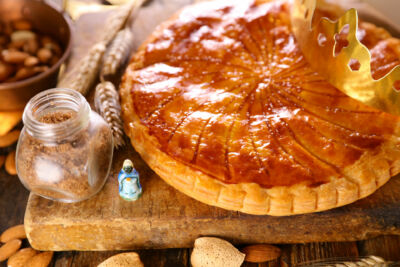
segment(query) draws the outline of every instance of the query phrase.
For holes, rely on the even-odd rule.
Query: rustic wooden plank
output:
[[[227,211],[200,203],[180,193],[163,182],[141,159],[130,147],[115,156],[113,169],[108,182],[102,192],[90,200],[81,203],[71,204],[57,203],[34,196],[30,198],[25,219],[28,234],[32,245],[41,250],[101,250],[147,248],[190,247],[197,236],[220,236],[237,244],[252,243],[288,243],[322,241],[342,241],[364,239],[370,236],[388,233],[399,233],[398,224],[400,217],[398,206],[400,202],[400,197],[396,190],[400,188],[400,177],[394,178],[380,190],[370,197],[348,206],[325,212],[288,217],[254,216]],[[117,174],[125,158],[132,158],[142,176],[144,194],[136,203],[125,202],[118,197]],[[95,235],[96,239],[88,238]]]
[[[145,251],[147,250],[138,251],[141,259],[145,266],[166,266],[186,267],[190,266],[190,251],[187,249],[171,249],[167,250],[153,250]]]

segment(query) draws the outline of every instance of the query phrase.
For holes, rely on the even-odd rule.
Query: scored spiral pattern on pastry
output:
[[[338,179],[344,179],[360,186],[365,178],[361,177],[357,167],[366,158],[372,162],[385,160],[384,169],[393,171],[389,176],[398,172],[394,154],[398,155],[399,118],[368,107],[348,97],[329,84],[317,73],[311,69],[302,54],[291,31],[288,3],[280,1],[234,1],[229,3],[219,1],[198,4],[184,9],[173,18],[160,27],[138,51],[127,70],[121,87],[126,125],[133,121],[141,126],[127,130],[130,136],[138,135],[137,131],[145,131],[159,151],[166,154],[173,160],[220,182],[224,185],[256,184],[265,189],[267,197],[274,198],[267,190],[275,188],[288,188],[298,185],[306,186],[312,190]],[[400,62],[396,47],[399,43],[398,39],[388,38],[387,33],[366,22],[360,25],[360,39],[371,49],[373,75],[378,79]],[[358,190],[356,199],[369,194],[382,184],[374,181],[364,193],[362,185]],[[151,152],[140,151],[140,138],[136,142],[132,139],[133,144],[146,160],[151,161]],[[160,176],[179,189],[171,180],[163,171]],[[170,176],[174,176],[172,167]],[[337,203],[330,206],[347,203]]]

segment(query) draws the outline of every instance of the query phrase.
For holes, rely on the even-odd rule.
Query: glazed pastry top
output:
[[[289,12],[290,8],[286,2],[221,1],[213,3],[205,2],[186,8],[165,27],[159,29],[152,39],[145,43],[141,53],[136,55],[126,73],[132,83],[131,95],[135,111],[141,122],[158,141],[161,150],[177,160],[228,184],[245,183],[256,183],[265,188],[303,183],[312,187],[329,182],[332,177],[341,177],[343,169],[356,161],[367,151],[373,152],[385,140],[399,134],[396,128],[400,118],[376,110],[348,97],[329,84],[317,73],[311,69],[302,54],[291,31]],[[380,78],[399,63],[398,40],[390,37],[386,32],[368,23],[360,23],[359,37],[372,53],[373,78]],[[339,43],[346,45],[343,35],[338,37]]]

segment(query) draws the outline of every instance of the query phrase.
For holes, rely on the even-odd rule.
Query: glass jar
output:
[[[103,186],[108,176],[111,166],[113,151],[113,141],[112,132],[102,117],[92,111],[86,99],[79,93],[73,90],[56,88],[44,91],[33,97],[26,106],[23,115],[24,128],[21,133],[17,147],[16,164],[18,175],[21,181],[27,189],[36,194],[49,199],[64,202],[78,202],[89,198],[98,193]]]

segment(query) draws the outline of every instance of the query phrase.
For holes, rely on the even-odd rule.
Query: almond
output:
[[[29,58],[29,54],[24,52],[8,50],[3,50],[2,53],[3,58],[7,63],[18,64],[23,63],[28,56]]]
[[[31,248],[25,248],[20,250],[8,259],[7,263],[7,267],[24,267],[28,260],[30,259],[37,254],[37,251]]]
[[[45,63],[46,63],[51,59],[53,55],[51,51],[52,50],[50,50],[46,48],[41,48],[37,53],[37,57],[39,58],[40,62]]]
[[[142,267],[144,266],[140,259],[138,254],[134,252],[131,252],[127,253],[123,253],[115,255],[109,258],[103,262],[98,265],[97,267]]]
[[[10,37],[12,42],[25,42],[29,40],[35,39],[36,38],[36,34],[34,32],[25,30],[19,30],[21,31],[16,31],[12,33]],[[23,43],[21,47],[23,47]]]
[[[2,233],[0,237],[0,242],[5,243],[13,239],[24,239],[27,237],[26,234],[25,229],[23,224],[21,225],[17,225],[9,228]]]
[[[42,46],[45,46],[50,43],[56,43],[54,39],[52,37],[45,35],[43,37],[42,35],[40,39]]]
[[[26,60],[25,58],[24,65],[27,67],[31,67],[36,65],[39,64],[39,59],[37,57],[32,56],[28,57]]]
[[[15,77],[18,80],[20,80],[28,78],[36,74],[35,70],[33,68],[29,67],[22,67],[16,72]]]
[[[30,39],[25,43],[23,48],[24,52],[26,52],[32,55],[34,55],[38,52],[39,48],[39,44],[37,39],[35,37],[34,39]]]
[[[7,259],[11,256],[15,254],[21,246],[22,242],[22,241],[18,239],[14,239],[12,240],[7,242],[7,243],[0,247],[0,262],[1,262]]]
[[[6,147],[11,145],[15,143],[18,139],[20,134],[20,130],[14,130],[2,136],[0,136],[0,147]]]
[[[7,156],[5,162],[5,168],[8,174],[9,173],[11,175],[15,175],[17,174],[15,161],[16,151],[14,150],[15,151],[11,151]]]
[[[22,111],[9,111],[7,112],[0,112],[0,136],[4,136],[5,135],[10,131],[21,121],[22,117]]]
[[[28,261],[25,266],[28,267],[47,267],[50,263],[52,259],[53,255],[53,252],[49,252],[43,252],[39,254],[36,255],[30,259]]]
[[[244,247],[241,251],[246,254],[245,260],[246,262],[259,263],[274,260],[280,257],[281,253],[281,251],[278,247],[267,244],[259,244],[255,245],[252,245]]]
[[[0,169],[2,167],[5,161],[6,157],[4,155],[0,155]]]
[[[210,237],[202,237],[195,240],[194,248],[191,257],[191,264],[195,267],[223,267],[227,266],[234,267],[240,267],[244,260],[245,257],[246,256],[239,251],[230,243],[224,240],[218,238]]]
[[[56,55],[61,56],[62,54],[62,50],[60,46],[56,43],[55,42],[51,42],[46,44],[45,43],[44,48],[46,48],[50,50]]]

